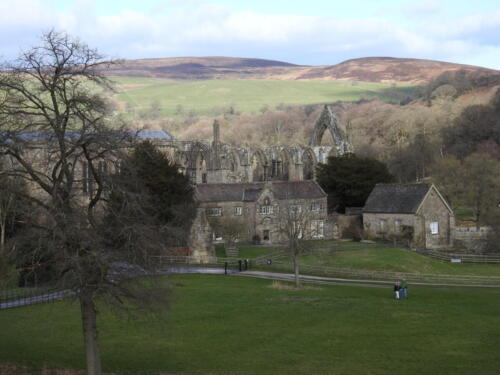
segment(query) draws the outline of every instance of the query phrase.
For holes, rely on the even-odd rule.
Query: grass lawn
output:
[[[339,100],[350,101],[365,99],[379,98],[386,101],[398,102],[411,91],[411,87],[404,86],[392,87],[389,84],[336,81],[250,80],[211,80],[177,81],[164,79],[144,78],[112,77],[120,93],[116,97],[119,101],[130,104],[135,110],[149,109],[154,101],[159,102],[162,115],[176,115],[176,106],[181,105],[184,111],[194,110],[197,114],[208,115],[213,115],[214,111],[231,106],[238,112],[256,112],[265,105],[271,108],[281,103],[295,105],[313,104],[330,102]]]
[[[437,274],[450,274],[455,275],[465,274],[469,275],[500,276],[500,265],[493,264],[489,265],[477,264],[461,264],[444,262],[426,257],[411,251],[404,249],[395,248],[389,245],[351,242],[319,241],[316,243],[312,243],[312,246],[325,248],[340,251],[335,251],[325,254],[310,254],[302,256],[302,263],[308,265],[369,270],[403,272]]]
[[[103,365],[106,372],[144,374],[150,373],[177,374],[332,374],[497,374],[500,367],[498,348],[500,344],[500,299],[497,290],[447,290],[412,287],[409,300],[394,301],[390,289],[341,286],[325,286],[299,291],[271,289],[271,281],[219,275],[180,275],[175,277],[177,298],[163,320],[117,318],[102,308],[99,320]],[[0,315],[0,363],[18,363],[39,368],[43,366],[79,369],[84,366],[78,303],[61,302],[2,311]]]

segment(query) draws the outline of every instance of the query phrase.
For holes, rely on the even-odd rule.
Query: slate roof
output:
[[[7,139],[12,139],[17,138],[23,141],[30,142],[47,142],[55,140],[55,134],[50,131],[26,131],[22,132],[0,132],[0,137]],[[132,137],[136,137],[142,140],[153,139],[170,140],[175,140],[175,138],[169,133],[163,130],[157,130],[141,129],[139,130],[133,130],[125,131]],[[81,133],[77,131],[66,131],[66,139],[78,139]],[[92,134],[92,132],[86,132],[87,137]],[[112,131],[107,134],[114,134]],[[118,130],[115,134],[119,134]]]
[[[170,140],[174,140],[175,138],[169,133],[163,130],[156,130],[142,129],[137,132],[137,137],[140,139],[157,139]]]
[[[363,212],[370,213],[406,213],[410,214],[415,213],[432,185],[428,184],[377,184],[370,194],[363,209]]]
[[[218,184],[200,184],[195,187],[195,197],[200,202],[216,202],[231,201],[254,202],[259,198],[265,186],[266,182],[257,182],[255,183],[240,183]],[[271,189],[275,198],[279,200],[292,199],[311,199],[322,198],[328,196],[315,181],[309,180],[307,181],[280,181],[272,182]]]

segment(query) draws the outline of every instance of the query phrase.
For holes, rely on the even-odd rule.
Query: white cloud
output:
[[[390,56],[440,59],[459,62],[473,61],[477,64],[500,68],[500,12],[474,15],[461,19],[445,20],[427,25],[415,22],[404,25],[394,23],[382,18],[344,19],[331,16],[316,16],[265,14],[252,11],[235,11],[224,6],[202,3],[196,0],[190,1],[187,7],[181,2],[166,2],[147,12],[140,12],[124,9],[114,15],[98,15],[93,0],[79,0],[65,12],[48,8],[42,0],[0,0],[0,35],[4,56],[15,56],[20,46],[28,47],[37,41],[33,38],[49,28],[63,29],[82,38],[89,44],[114,57],[134,58],[191,55],[227,55],[281,59],[295,63],[330,64],[349,58],[365,56]],[[411,12],[442,12],[441,3],[424,1],[416,4]]]

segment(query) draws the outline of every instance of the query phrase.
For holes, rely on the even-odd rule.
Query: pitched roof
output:
[[[432,185],[428,184],[377,184],[370,194],[363,209],[363,212],[372,213],[415,213]]]
[[[265,187],[266,182],[257,182],[253,183],[240,183],[218,184],[203,184],[195,186],[195,193],[196,199],[200,202],[244,201],[253,202],[257,200],[260,196]],[[274,196],[277,200],[294,199],[313,199],[326,197],[326,193],[322,189],[315,181],[310,180],[306,181],[280,181],[272,182],[270,186]]]
[[[138,131],[137,130],[136,137],[140,139],[155,139],[170,140],[174,140],[175,138],[169,133],[163,130],[158,130],[142,129]]]

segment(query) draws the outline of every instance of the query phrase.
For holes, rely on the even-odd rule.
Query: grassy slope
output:
[[[334,250],[342,250],[337,252],[333,252],[329,254],[318,254],[306,255],[302,258],[302,262],[309,265],[384,271],[407,272],[438,274],[465,274],[469,275],[500,276],[500,265],[464,264],[448,263],[429,258],[419,254],[403,249],[395,248],[381,244],[373,244],[349,242],[343,242],[325,241],[316,246]]]
[[[492,290],[467,291],[412,288],[411,300],[393,301],[391,289],[334,286],[296,292],[269,288],[271,281],[224,276],[184,275],[175,277],[178,297],[164,321],[142,319],[134,321],[116,318],[102,308],[99,319],[104,368],[106,372],[127,373],[226,374],[452,374],[496,374],[500,365],[498,346],[500,342],[500,300]],[[64,302],[51,305],[42,305],[4,311],[0,315],[0,362],[21,363],[39,367],[43,365],[81,369],[84,364],[77,304]]]
[[[305,104],[325,103],[339,100],[354,101],[364,98],[372,98],[376,97],[386,100],[400,101],[402,93],[408,92],[409,88],[405,87],[392,88],[387,84],[331,81],[318,82],[314,81],[258,80],[214,80],[192,81],[177,81],[147,78],[113,77],[120,91],[117,97],[118,101],[131,103],[136,110],[148,109],[153,101],[159,101],[163,115],[174,115],[177,105],[182,105],[185,111],[194,110],[200,114],[212,114],[214,109],[232,106],[238,111],[245,112],[257,112],[264,104],[272,108],[281,103],[298,105]]]

